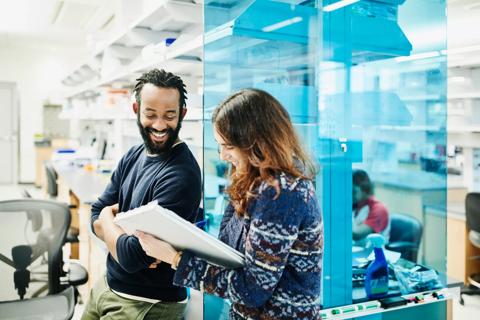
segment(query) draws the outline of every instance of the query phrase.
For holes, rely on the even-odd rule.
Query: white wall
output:
[[[35,178],[35,167],[34,134],[42,132],[42,108],[50,92],[60,89],[60,78],[68,73],[84,54],[75,48],[68,49],[48,48],[22,48],[1,46],[0,51],[0,81],[12,82],[16,83],[19,94],[19,116],[20,120],[19,137],[19,171],[18,182],[32,183]]]

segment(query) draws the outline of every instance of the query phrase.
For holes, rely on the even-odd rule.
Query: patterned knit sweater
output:
[[[174,277],[174,284],[193,288],[228,299],[233,303],[230,312],[230,319],[320,319],[321,276],[323,252],[323,225],[322,218],[312,183],[308,180],[287,178],[285,174],[277,176],[280,183],[280,193],[278,197],[274,188],[264,183],[258,188],[258,197],[249,204],[245,218],[238,217],[230,204],[227,208],[221,224],[219,239],[245,254],[246,262],[244,268],[228,269],[212,265],[196,257],[188,251],[184,252]]]

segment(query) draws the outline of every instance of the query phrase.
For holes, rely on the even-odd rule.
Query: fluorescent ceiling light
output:
[[[480,45],[473,45],[475,46],[471,46],[456,48],[452,49],[444,50],[441,51],[442,54],[450,54],[448,55],[463,53],[471,52],[476,51],[480,51]]]
[[[57,21],[62,10],[63,10],[64,2],[65,1],[57,1],[56,5],[55,3],[55,8],[54,8],[51,20],[51,24],[56,24]]]
[[[431,51],[429,52],[425,52],[408,56],[404,56],[395,58],[396,61],[401,62],[414,60],[430,58],[435,57],[441,56],[439,51]]]
[[[330,12],[344,7],[349,5],[361,1],[359,0],[342,0],[328,5],[324,7],[323,6],[323,11],[326,12]]]
[[[303,20],[302,18],[297,16],[298,17],[296,17],[279,22],[262,28],[261,30],[264,32],[270,32],[287,26],[291,25],[295,23],[301,22]]]

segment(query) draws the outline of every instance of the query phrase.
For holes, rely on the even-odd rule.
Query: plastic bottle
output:
[[[379,234],[371,234],[367,236],[367,241],[370,241],[374,249],[375,258],[373,262],[369,265],[366,271],[365,282],[365,288],[368,299],[377,299],[385,296],[388,292],[388,264],[383,251],[382,247],[385,241],[384,237]]]

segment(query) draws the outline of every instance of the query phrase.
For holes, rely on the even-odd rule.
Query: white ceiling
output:
[[[473,45],[480,45],[480,28],[478,22],[480,19],[480,0],[450,0],[448,3],[447,19],[448,41],[448,48],[455,48]]]
[[[87,38],[95,39],[100,31],[108,28],[111,24],[115,8],[122,0],[0,0],[0,50],[4,48],[56,48],[60,47],[85,49],[88,45]],[[476,45],[480,45],[480,28],[477,21],[480,20],[480,0],[448,0],[448,48],[453,49]],[[422,31],[418,29],[411,33],[421,37]],[[472,53],[464,53],[461,57],[472,56]],[[429,1],[442,1],[440,0],[424,0]],[[477,56],[480,50],[475,52]]]
[[[0,48],[17,47],[24,48],[85,47],[87,35],[100,29],[109,21],[113,14],[113,0],[0,0]]]

